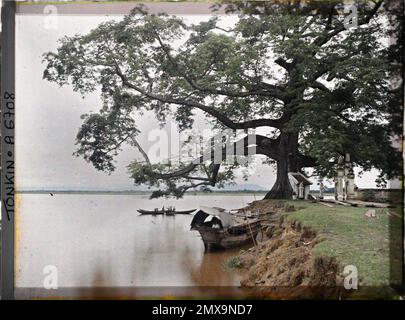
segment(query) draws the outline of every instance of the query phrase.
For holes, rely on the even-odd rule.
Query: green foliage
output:
[[[103,105],[99,115],[87,116],[77,137],[78,155],[82,156],[100,170],[110,171],[114,169],[113,159],[122,143],[131,141],[137,133],[133,117],[152,110],[162,125],[170,118],[178,123],[180,130],[192,128],[196,109],[205,112],[215,128],[247,129],[264,126],[274,128],[273,135],[258,147],[275,162],[286,161],[274,146],[282,135],[290,133],[299,137],[298,150],[293,151],[317,159],[317,174],[332,177],[334,164],[339,156],[349,152],[355,164],[366,170],[377,168],[388,178],[401,173],[401,153],[391,146],[391,137],[402,133],[401,81],[392,81],[398,74],[399,58],[402,46],[399,19],[403,14],[397,13],[388,16],[398,18],[386,23],[389,6],[357,1],[359,28],[344,29],[343,3],[312,1],[308,3],[269,1],[265,2],[232,2],[225,7],[227,11],[233,13],[238,9],[239,19],[229,31],[224,29],[218,16],[195,25],[188,25],[181,18],[164,14],[148,14],[143,6],[137,7],[121,21],[102,23],[88,34],[61,38],[57,51],[44,54],[45,69],[43,78],[61,85],[72,84],[74,90],[84,95],[101,88]],[[174,195],[181,196],[187,189],[232,181],[236,165],[205,170],[208,166],[191,166],[191,171],[170,175],[170,170],[182,170],[185,164],[175,168],[149,164],[146,160],[140,164],[132,163],[128,168],[135,183],[146,183],[152,186],[164,184],[167,190],[155,192],[156,196]],[[393,37],[399,39],[388,44],[383,37]],[[314,166],[303,162],[299,167]]]
[[[363,200],[366,201],[371,201],[369,202],[375,201],[377,200],[376,196],[376,192],[373,190],[365,190],[363,194]]]
[[[234,269],[239,267],[240,265],[240,261],[238,256],[233,256],[229,258],[226,262],[226,267],[229,269]]]
[[[387,184],[388,184],[386,180],[383,176],[379,176],[376,180],[375,183],[376,181],[376,186],[379,188],[387,188]]]
[[[134,120],[123,115],[121,109],[117,109],[106,112],[101,112],[98,114],[86,114],[81,117],[84,121],[76,137],[77,143],[80,143],[80,148],[74,154],[77,156],[81,156],[86,160],[92,163],[96,169],[108,172],[114,171],[115,167],[113,163],[114,157],[118,154],[123,143],[133,138],[139,132],[136,128]]]

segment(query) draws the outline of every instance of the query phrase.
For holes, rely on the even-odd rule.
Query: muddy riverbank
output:
[[[257,295],[273,298],[290,299],[306,298],[329,299],[364,297],[371,298],[392,298],[396,295],[392,288],[399,285],[401,267],[401,219],[385,209],[378,210],[372,219],[366,215],[367,208],[355,208],[343,206],[328,207],[307,201],[279,201],[263,200],[254,202],[244,209],[265,215],[263,238],[257,245],[243,251],[233,258],[233,265],[244,275],[241,281],[243,287],[254,288]],[[345,290],[343,286],[344,266],[356,266],[358,273],[358,282],[359,290]]]
[[[244,276],[240,284],[245,287],[256,287],[257,294],[274,298],[338,298],[340,293],[339,286],[341,282],[338,275],[338,262],[332,258],[315,257],[312,251],[315,244],[321,241],[316,232],[309,228],[302,228],[299,223],[292,223],[283,219],[282,213],[285,209],[294,211],[294,207],[284,207],[272,214],[271,222],[265,231],[265,236],[262,242],[238,255],[238,266],[243,272]]]

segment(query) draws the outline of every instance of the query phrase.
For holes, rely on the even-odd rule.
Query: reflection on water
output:
[[[238,276],[234,272],[227,269],[226,268],[225,264],[228,258],[237,254],[240,249],[236,249],[219,252],[214,252],[206,253],[202,255],[202,259],[196,263],[186,263],[191,266],[190,272],[191,278],[194,284],[200,286],[229,286],[233,285],[236,286],[240,284],[240,280]]]
[[[203,244],[198,233],[190,230],[191,215],[180,215],[172,217],[156,216],[140,216],[137,212],[137,208],[150,209],[158,207],[173,205],[180,210],[193,209],[200,205],[217,206],[228,208],[242,207],[254,199],[253,195],[219,195],[187,196],[181,200],[149,200],[147,196],[135,195],[98,195],[56,194],[52,197],[46,194],[20,194],[17,211],[17,258],[16,283],[17,287],[43,287],[43,268],[48,265],[55,265],[58,269],[58,277],[59,287],[113,287],[192,286],[230,286],[239,285],[239,276],[234,272],[227,270],[224,265],[228,258],[237,253],[239,249],[219,252],[205,253]]]

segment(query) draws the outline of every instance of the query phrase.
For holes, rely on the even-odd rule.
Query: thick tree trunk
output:
[[[279,156],[277,160],[277,176],[276,181],[271,190],[266,194],[265,199],[288,199],[292,197],[293,191],[288,178],[288,172],[294,172],[298,171],[298,134],[294,133],[281,133],[279,142],[278,151]]]

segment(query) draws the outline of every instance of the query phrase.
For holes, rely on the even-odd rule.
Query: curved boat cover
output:
[[[213,207],[209,207],[201,206],[199,210],[197,211],[199,212],[201,211],[210,216],[213,216],[211,217],[212,218],[208,217],[203,220],[209,219],[207,220],[212,220],[213,217],[215,217],[221,221],[223,227],[226,228],[232,225],[233,223],[233,218],[231,214],[227,211],[225,209]]]

